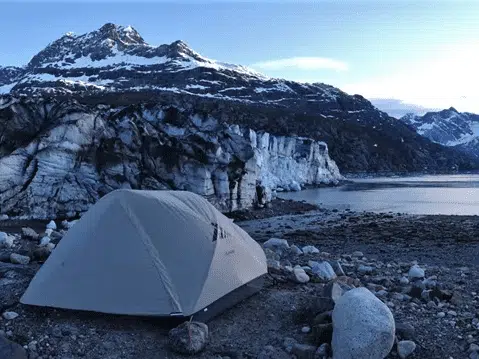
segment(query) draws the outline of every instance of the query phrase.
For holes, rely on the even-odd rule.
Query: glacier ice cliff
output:
[[[203,195],[221,210],[228,211],[251,207],[257,200],[257,188],[260,184],[265,190],[267,199],[271,198],[276,190],[297,190],[307,184],[336,183],[342,178],[335,163],[330,157],[325,143],[301,137],[276,136],[224,122],[193,110],[156,104],[141,104],[118,107],[103,105],[85,105],[73,100],[0,98],[0,213],[18,217],[44,219],[49,218],[70,218],[78,216],[109,191],[120,188],[188,190]]]

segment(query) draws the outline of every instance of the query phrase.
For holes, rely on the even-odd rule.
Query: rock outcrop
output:
[[[262,189],[262,200],[269,200],[277,189],[295,190],[306,184],[335,183],[342,178],[337,167],[330,157],[325,143],[301,137],[285,136],[274,136],[268,133],[234,125],[195,110],[157,104],[124,106],[88,105],[74,101],[4,98],[0,114],[0,191],[1,213],[32,218],[76,217],[105,194],[117,188],[188,190],[203,195],[224,212],[250,207],[258,200],[257,189]]]

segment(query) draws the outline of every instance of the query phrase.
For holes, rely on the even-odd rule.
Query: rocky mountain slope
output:
[[[462,113],[451,107],[451,108],[436,112],[427,112],[424,116],[420,116],[409,114],[400,119],[410,125],[421,135],[426,137],[432,141],[443,145],[456,148],[479,158],[479,115],[470,113]]]

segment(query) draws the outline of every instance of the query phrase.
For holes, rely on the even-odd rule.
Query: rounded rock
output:
[[[409,280],[423,279],[425,276],[425,271],[417,265],[413,265],[410,269],[408,273]]]
[[[416,344],[413,341],[409,340],[404,340],[406,341],[402,341],[398,342],[397,347],[397,351],[400,358],[403,359],[408,358],[414,352],[416,348]]]
[[[387,306],[377,298],[366,288],[355,288],[344,294],[337,302],[333,311],[332,317],[333,323],[333,335],[332,339],[333,359],[382,359],[386,357],[393,347],[395,336],[395,325],[393,315]]]
[[[208,327],[206,324],[199,322],[185,322],[170,331],[168,337],[171,349],[182,354],[193,354],[201,352],[206,346],[208,339]]]

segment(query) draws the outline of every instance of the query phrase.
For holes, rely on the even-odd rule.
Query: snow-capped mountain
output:
[[[436,112],[429,112],[422,116],[408,114],[400,119],[410,125],[421,135],[426,137],[432,141],[450,147],[454,147],[479,157],[479,115],[470,113],[462,113],[451,107],[451,108]]]
[[[176,41],[168,45],[154,46],[147,44],[137,31],[130,26],[125,27],[112,24],[106,24],[98,30],[78,36],[68,33],[50,44],[35,56],[21,72],[22,76],[4,75],[8,80],[0,81],[0,91],[17,95],[28,94],[84,94],[88,95],[109,92],[135,92],[150,91],[180,93],[205,97],[251,102],[271,103],[295,100],[302,98],[306,101],[328,101],[339,95],[339,90],[330,86],[317,84],[313,85],[299,84],[278,79],[271,79],[255,71],[243,66],[224,63],[208,59],[189,48],[187,44],[181,41]]]

